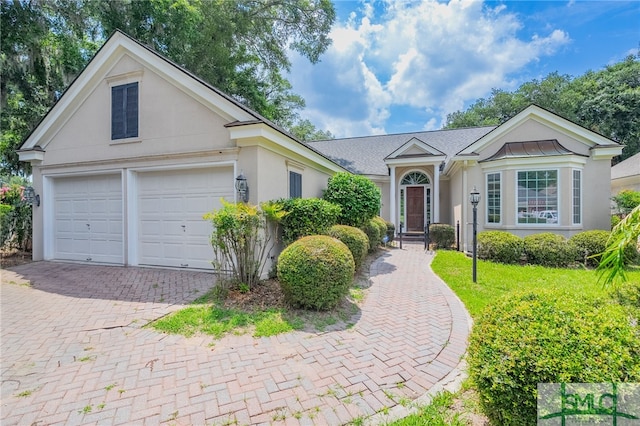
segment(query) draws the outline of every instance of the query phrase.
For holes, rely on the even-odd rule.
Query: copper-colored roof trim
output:
[[[520,142],[509,142],[504,144],[495,154],[481,162],[493,161],[508,158],[538,157],[566,155],[581,155],[567,149],[563,146],[555,139],[549,140],[530,141]]]

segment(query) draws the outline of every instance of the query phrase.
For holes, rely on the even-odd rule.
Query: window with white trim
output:
[[[291,171],[289,173],[289,198],[302,198],[302,174]]]
[[[517,224],[559,224],[558,203],[558,170],[527,170],[527,171],[517,171]]]
[[[581,170],[574,169],[572,172],[572,222],[575,226],[581,224],[581,210],[582,204],[581,197]]]
[[[139,124],[138,91],[138,82],[130,83],[111,87],[112,100],[111,117],[111,139],[114,140],[138,137]]]
[[[501,173],[488,173],[486,176],[486,189],[487,223],[492,224],[501,224]]]

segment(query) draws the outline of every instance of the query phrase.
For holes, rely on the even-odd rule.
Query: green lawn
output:
[[[500,297],[519,291],[524,291],[542,287],[556,289],[569,293],[576,298],[606,297],[609,291],[598,282],[598,274],[593,270],[583,269],[563,269],[534,266],[504,265],[478,260],[477,283],[472,283],[472,260],[463,253],[452,251],[438,251],[431,267],[462,300],[473,318],[477,318],[485,307]],[[455,396],[447,393],[437,395],[429,406],[421,407],[418,413],[389,424],[394,426],[415,425],[466,425],[468,416],[481,414],[476,395],[472,392],[459,392]],[[628,273],[629,281],[640,282],[640,271],[637,267]],[[462,408],[462,413],[458,410],[452,410],[455,400]],[[474,387],[468,380],[463,387]]]
[[[594,270],[582,269],[564,269],[535,266],[506,265],[482,261],[478,261],[477,270],[477,283],[472,283],[472,260],[461,252],[449,251],[439,251],[432,263],[432,268],[436,274],[442,278],[464,303],[473,318],[477,317],[484,307],[501,296],[518,291],[523,291],[540,288],[558,289],[571,294],[578,298],[604,296],[609,292],[598,281],[598,276]],[[630,281],[640,281],[640,271],[629,272],[628,276]]]

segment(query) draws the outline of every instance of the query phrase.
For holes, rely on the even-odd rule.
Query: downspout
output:
[[[467,213],[467,205],[466,194],[468,193],[467,176],[467,172],[468,160],[464,160],[463,165],[462,188],[462,195],[461,199],[462,211],[462,219],[461,217],[462,226],[463,252],[468,252],[468,234],[467,230],[469,223]]]

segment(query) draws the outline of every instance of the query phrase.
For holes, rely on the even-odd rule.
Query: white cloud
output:
[[[291,76],[294,89],[306,99],[308,107],[305,113],[317,126],[329,130],[338,137],[383,132],[393,106],[406,106],[431,111],[439,120],[429,119],[423,127],[431,129],[442,124],[446,114],[464,107],[465,103],[486,95],[493,87],[508,87],[513,83],[509,77],[543,56],[552,55],[560,47],[569,42],[568,34],[557,28],[546,34],[538,34],[527,40],[518,37],[523,23],[504,5],[492,7],[476,0],[452,0],[446,3],[429,0],[418,2],[390,2],[381,7],[379,3],[366,3],[360,13],[352,13],[348,21],[335,25],[331,35],[334,42],[318,66],[310,67],[294,59],[294,72]]]

